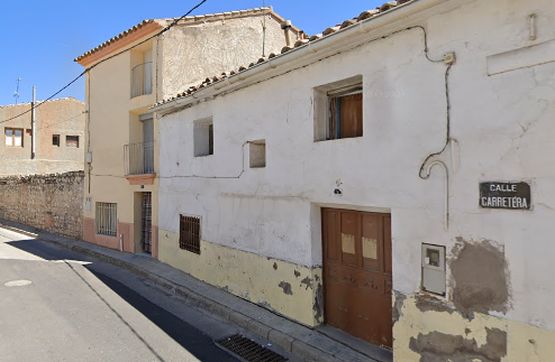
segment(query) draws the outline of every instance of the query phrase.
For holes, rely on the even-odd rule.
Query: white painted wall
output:
[[[160,229],[178,233],[178,213],[201,215],[204,240],[304,265],[320,265],[322,261],[319,208],[325,205],[366,210],[390,211],[392,215],[394,288],[404,293],[417,292],[420,284],[420,248],[422,242],[446,245],[449,252],[458,237],[477,240],[490,239],[504,246],[510,270],[513,306],[506,317],[555,330],[555,311],[550,306],[555,297],[555,288],[550,271],[555,253],[555,211],[554,168],[555,63],[548,63],[492,76],[487,75],[489,56],[541,43],[555,39],[555,4],[551,1],[490,0],[486,1],[455,1],[462,5],[451,12],[436,11],[424,21],[414,21],[429,28],[430,56],[440,58],[446,51],[456,51],[457,61],[451,72],[452,136],[459,142],[451,171],[451,226],[446,232],[443,225],[444,179],[442,169],[434,169],[429,180],[420,179],[417,172],[428,153],[440,150],[444,142],[446,111],[444,84],[445,65],[429,63],[424,56],[423,36],[419,30],[406,31],[315,63],[310,66],[166,116],[160,122],[161,144]],[[318,86],[362,74],[364,89],[364,137],[321,142],[313,142],[313,89]],[[525,180],[532,184],[533,209],[528,212],[480,209],[478,205],[479,181]],[[193,158],[193,121],[213,116],[215,137],[214,156]],[[248,169],[248,149],[241,150],[245,141],[266,139],[267,167],[260,169]],[[538,40],[529,41],[527,16],[534,11],[538,16]],[[241,175],[238,179],[204,179],[191,175],[229,177]],[[342,197],[333,194],[337,179],[341,181]],[[534,56],[529,56],[529,64],[534,65]]]

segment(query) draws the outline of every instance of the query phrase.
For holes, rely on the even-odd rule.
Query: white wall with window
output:
[[[555,296],[555,287],[548,271],[555,248],[549,237],[554,234],[555,171],[553,167],[555,119],[553,84],[555,62],[544,62],[555,37],[555,31],[548,25],[555,16],[553,2],[495,1],[481,2],[460,0],[436,2],[437,9],[411,18],[404,16],[385,26],[381,19],[370,25],[356,26],[266,63],[175,102],[175,109],[158,107],[169,111],[160,120],[160,224],[161,246],[174,241],[163,236],[179,233],[179,214],[199,215],[203,221],[203,239],[228,249],[311,267],[322,266],[321,207],[391,213],[393,249],[393,290],[412,297],[421,291],[421,243],[445,246],[448,260],[462,239],[480,244],[489,239],[501,247],[506,258],[512,305],[504,312],[492,312],[487,317],[491,325],[500,322],[532,328],[555,329],[555,310],[546,307]],[[479,207],[479,183],[485,181],[519,180],[531,183],[535,206],[529,211],[488,210]],[[210,159],[196,159],[196,120],[212,117],[215,126],[213,136],[218,149]],[[248,142],[266,139],[266,168],[250,169]],[[528,15],[542,8],[537,25],[542,36],[530,41]],[[433,165],[426,180],[421,167],[428,156],[445,149],[444,157]],[[455,51],[458,60],[452,65],[442,60],[443,55]],[[445,148],[447,128],[452,139]],[[348,117],[351,128],[342,126]],[[390,12],[392,18],[402,10]],[[423,28],[410,26],[422,22]],[[458,326],[464,332],[464,320]]]

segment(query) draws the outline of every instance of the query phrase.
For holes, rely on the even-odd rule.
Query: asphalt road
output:
[[[0,228],[0,361],[7,361],[209,361],[237,361],[233,357],[216,347],[212,339],[236,333],[235,327],[208,316],[150,285],[133,274],[108,264],[102,263],[42,241]]]

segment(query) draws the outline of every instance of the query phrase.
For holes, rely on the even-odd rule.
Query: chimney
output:
[[[281,28],[284,32],[285,36],[286,46],[291,46],[290,31],[292,24],[290,20],[286,20],[281,24]]]

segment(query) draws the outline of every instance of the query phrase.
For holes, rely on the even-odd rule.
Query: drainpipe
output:
[[[290,20],[286,20],[281,24],[281,28],[284,32],[285,36],[286,46],[291,46],[290,31],[292,24]]]

